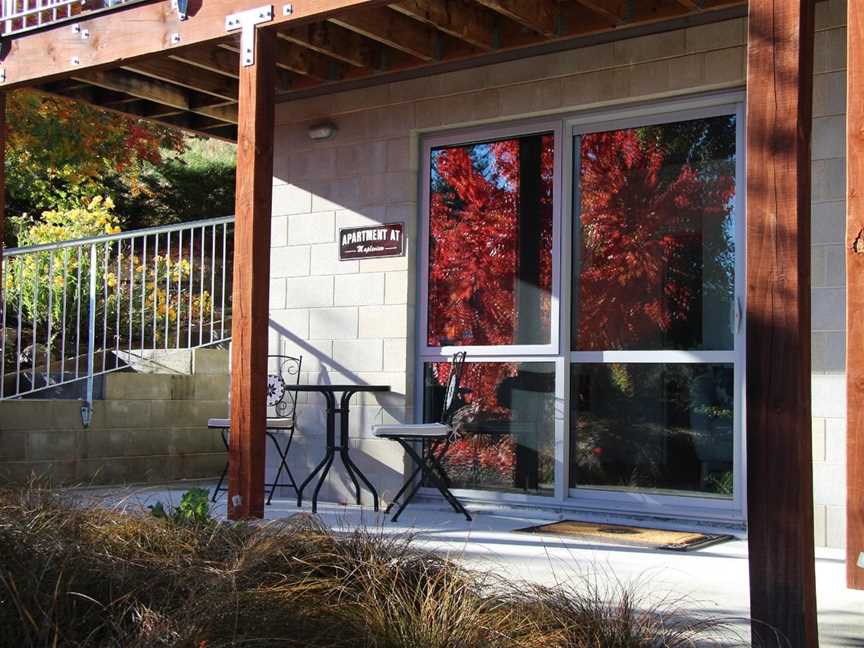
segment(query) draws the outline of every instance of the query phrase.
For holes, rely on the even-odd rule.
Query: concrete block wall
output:
[[[812,318],[812,329],[813,397],[814,517],[817,546],[845,547],[846,499],[845,479],[846,475],[845,310],[845,175],[846,35],[846,2],[838,0],[817,4],[817,29],[815,37],[812,160]]]
[[[427,132],[533,116],[558,114],[719,89],[744,88],[746,77],[746,19],[733,20],[357,90],[293,101],[276,106],[271,299],[271,351],[304,354],[304,382],[362,380],[392,384],[396,394],[379,399],[366,398],[353,419],[352,442],[373,454],[379,464],[374,479],[387,494],[399,486],[405,459],[394,445],[368,438],[371,423],[413,419],[416,280],[420,135]],[[832,449],[842,442],[844,409],[842,364],[843,321],[842,246],[843,193],[842,130],[845,81],[843,52],[845,4],[838,0],[818,3],[814,128],[814,280],[820,267],[819,283],[814,282],[814,429],[832,435]],[[338,262],[337,234],[340,227],[405,221],[407,250],[405,258]],[[292,454],[297,474],[305,475],[320,457],[323,429],[320,397],[312,395],[300,404],[298,444],[305,451]],[[827,467],[828,454],[816,462],[817,512],[842,517],[842,474]],[[343,472],[338,465],[325,493],[341,501],[349,501]],[[333,138],[315,143],[308,138],[308,128],[329,120],[339,129]],[[819,544],[840,544],[839,533],[826,534],[824,525],[816,531]]]
[[[228,370],[227,351],[197,350],[194,356],[194,374],[116,373],[105,376],[105,399],[94,402],[91,426],[84,428],[81,422],[80,400],[24,400],[0,402],[0,481],[22,482],[34,475],[44,476],[55,483],[69,484],[155,482],[185,479],[218,477],[224,465],[226,455],[219,433],[206,429],[207,418],[227,415]]]

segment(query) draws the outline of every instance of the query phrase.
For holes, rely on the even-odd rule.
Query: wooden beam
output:
[[[864,568],[857,565],[864,551],[864,318],[856,316],[864,311],[864,4],[852,1],[847,4],[847,123],[846,134],[847,178],[846,268],[847,355],[846,359],[847,389],[847,587],[864,590]]]
[[[171,0],[156,0],[152,2],[132,4],[76,21],[80,28],[89,32],[91,38],[84,40],[65,23],[55,27],[5,38],[8,48],[2,59],[2,66],[6,74],[6,82],[1,86],[6,90],[48,81],[95,68],[116,65],[171,50],[176,39],[182,47],[218,42],[225,39],[225,16],[235,13],[260,7],[260,0],[210,0],[193,3],[193,9],[186,20],[180,21]],[[281,10],[275,11],[273,19],[258,30],[325,20],[334,15],[356,8],[384,6],[389,0],[316,0],[312,2],[294,2],[291,15],[284,15]]]
[[[619,25],[625,22],[624,12],[625,10],[625,4],[619,0],[584,0],[576,0],[577,4],[608,20],[613,25]]]
[[[262,518],[264,509],[265,441],[267,374],[271,208],[273,167],[273,148],[276,35],[273,31],[259,30],[255,42],[254,65],[240,67],[240,84],[234,248],[234,270],[231,366],[231,431],[229,445],[229,478],[228,515],[229,519]]]
[[[355,9],[354,11],[341,14],[330,19],[332,23],[427,62],[440,58],[438,34],[435,29],[392,11],[372,9]]]
[[[236,143],[237,139],[237,125],[229,125],[218,128],[208,129],[204,134],[208,137],[214,138],[234,143]]]
[[[93,85],[115,91],[180,110],[184,110],[220,119],[233,123],[237,121],[236,107],[205,104],[195,100],[188,91],[173,85],[116,70],[107,71],[90,71],[76,76],[75,78]]]
[[[325,80],[328,76],[329,70],[326,63],[320,60],[313,60],[308,56],[304,56],[304,52],[298,48],[281,48],[277,41],[276,60],[276,65],[278,69],[289,71],[300,75],[307,76],[317,81]],[[231,52],[239,54],[239,45],[233,44],[222,44],[220,47]]]
[[[183,114],[192,118],[196,116],[182,110],[176,109],[142,99],[132,98],[132,103],[123,103],[115,106],[104,104],[93,104],[99,109],[137,119],[144,119],[173,128],[188,131],[193,134],[216,138],[234,142],[236,137],[230,133],[236,126],[223,120],[215,123],[221,123],[221,127],[207,125],[206,129],[200,124],[196,123],[192,120],[184,123],[177,118]],[[54,88],[54,84],[50,83],[46,85],[32,88],[37,92],[50,96],[79,101],[85,101],[78,96],[84,89],[70,91]],[[99,90],[93,86],[87,86],[93,90]],[[215,107],[216,112],[223,107]]]
[[[285,40],[280,39],[277,43],[276,66],[321,81],[325,81],[331,78],[331,67],[328,62],[316,53]]]
[[[171,55],[172,59],[206,70],[235,79],[239,78],[239,56],[235,53],[219,47],[202,47],[183,50]]]
[[[373,47],[369,40],[355,32],[347,30],[326,22],[310,24],[279,32],[279,36],[284,39],[357,68],[372,68],[375,64]]]
[[[238,94],[236,82],[222,75],[211,73],[166,57],[158,58],[154,57],[129,64],[122,68],[141,75],[221,98],[236,101]]]
[[[0,90],[0,297],[2,297],[5,285],[5,279],[3,271],[3,255],[5,232],[5,204],[6,194],[5,190],[6,172],[6,139],[7,133],[6,110],[6,93]],[[0,340],[2,340],[2,349],[6,348],[4,337],[6,333],[5,321],[0,326]],[[3,310],[5,316],[5,306]]]
[[[557,4],[549,0],[475,0],[480,4],[499,14],[549,38],[556,36],[556,22]]]
[[[137,98],[144,99],[183,110],[188,110],[191,106],[188,92],[184,89],[168,84],[115,70],[92,71],[79,73],[74,78],[98,87],[123,93]]]
[[[486,51],[496,48],[496,32],[494,16],[490,13],[460,0],[404,0],[389,6],[394,10],[415,19],[432,25],[441,31]]]
[[[814,648],[818,645],[816,611],[813,512],[810,332],[810,154],[814,20],[814,4],[809,0],[750,0],[747,54],[746,246],[747,266],[747,362],[746,397],[748,530],[751,619],[754,645],[772,645],[776,630],[791,648]]]

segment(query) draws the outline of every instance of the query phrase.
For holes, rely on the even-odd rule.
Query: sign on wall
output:
[[[347,228],[341,228],[339,234],[339,248],[340,260],[354,260],[358,259],[400,256],[404,254],[404,223],[393,223],[384,225]]]

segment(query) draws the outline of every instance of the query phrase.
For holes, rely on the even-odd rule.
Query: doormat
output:
[[[644,547],[683,552],[693,551],[731,540],[734,536],[723,534],[705,534],[696,532],[663,530],[610,524],[601,524],[564,520],[562,521],[515,530],[522,533],[537,533],[568,536],[588,541]]]

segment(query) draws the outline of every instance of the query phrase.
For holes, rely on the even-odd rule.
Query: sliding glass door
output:
[[[420,304],[420,377],[424,421],[440,419],[450,356],[459,350],[469,353],[462,379],[462,400],[456,423],[459,437],[443,460],[455,488],[483,495],[553,496],[555,489],[556,440],[555,397],[560,311],[559,157],[561,122],[550,125],[533,124],[528,127],[455,134],[429,140],[425,149],[425,215],[421,271],[425,297]]]
[[[444,133],[424,138],[418,281],[417,386],[418,420],[439,419],[449,359],[457,350],[468,352],[463,398],[456,422],[458,437],[445,462],[459,496],[601,510],[736,519],[743,517],[743,304],[742,97],[727,95],[676,100],[558,119]]]
[[[570,316],[569,433],[569,483],[571,497],[585,501],[672,503],[669,498],[701,498],[701,506],[735,509],[739,506],[742,482],[740,455],[742,350],[740,286],[741,224],[738,188],[740,121],[739,110],[735,106],[576,126],[573,141],[573,211]]]

